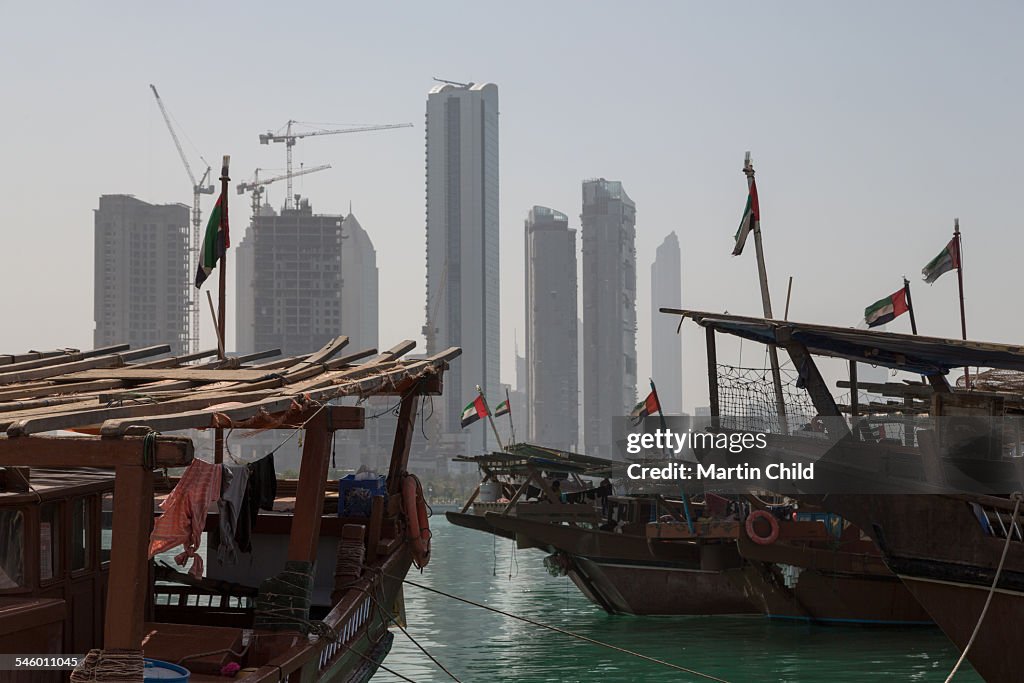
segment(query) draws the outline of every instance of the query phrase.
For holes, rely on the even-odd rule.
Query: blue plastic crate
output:
[[[373,497],[378,495],[386,497],[386,479],[383,475],[373,479],[356,480],[354,475],[348,475],[339,480],[339,498],[338,513],[340,517],[369,517],[371,513],[372,501]]]

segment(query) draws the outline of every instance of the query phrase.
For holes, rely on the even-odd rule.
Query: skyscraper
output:
[[[629,414],[635,402],[637,373],[636,354],[636,294],[635,205],[619,182],[600,179],[583,181],[582,240],[583,280],[584,404],[584,441],[587,454],[608,457],[613,456],[613,419]]]
[[[189,208],[181,204],[153,205],[129,195],[101,195],[94,216],[94,345],[98,347],[125,342],[136,348],[168,342],[175,354],[184,353],[187,347],[188,294],[191,283],[188,248]]]
[[[681,261],[678,237],[673,230],[657,249],[654,261],[651,266],[652,376],[657,385],[658,395],[663,411],[668,414],[680,414],[682,410],[682,354],[681,336],[676,332],[678,320],[673,317],[659,312],[660,307],[681,308]]]
[[[245,230],[243,237],[234,249],[233,258],[235,285],[235,341],[234,350],[239,354],[249,354],[255,352],[254,328],[255,324],[255,303],[253,293],[254,261],[254,246],[253,225],[248,225]]]
[[[533,206],[525,222],[526,304],[527,433],[529,442],[566,450],[575,449],[578,430],[577,303],[576,230],[569,229],[567,215],[545,207]]]
[[[366,233],[353,216],[314,214],[308,199],[303,199],[295,209],[283,209],[280,215],[265,208],[257,218],[251,232],[252,246],[251,286],[253,331],[253,349],[258,350],[280,348],[285,356],[313,352],[340,333],[350,336],[350,349],[375,348],[377,341],[377,312],[378,282],[375,250]],[[238,308],[243,312],[247,305],[240,290]]]
[[[453,346],[462,347],[462,355],[450,368],[439,414],[443,431],[458,434],[461,409],[474,395],[478,383],[495,400],[500,392],[499,375],[500,344],[499,339],[498,90],[495,84],[437,85],[429,92],[426,109],[426,233],[427,289],[424,332],[428,354]],[[468,429],[468,445],[473,452],[490,449],[494,442],[485,423]]]

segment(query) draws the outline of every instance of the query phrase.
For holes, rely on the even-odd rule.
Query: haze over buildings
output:
[[[525,222],[526,314],[526,383],[527,433],[529,442],[566,450],[575,450],[578,432],[577,283],[576,230],[569,228],[567,215],[546,207],[533,206]]]
[[[443,431],[460,441],[460,416],[463,406],[476,395],[475,386],[480,385],[495,404],[502,393],[499,374],[500,364],[498,137],[498,86],[489,83],[460,85],[440,84],[429,90],[426,108],[426,246],[427,278],[424,333],[428,353],[436,353],[454,345],[462,348],[462,356],[451,365],[437,415]],[[465,437],[472,452],[485,450],[496,444],[486,424],[482,423],[467,429]]]
[[[659,308],[664,307],[681,308],[681,260],[679,239],[673,230],[657,248],[651,267],[651,328],[652,378],[656,384],[660,403],[663,411],[668,414],[678,414],[682,412],[682,338],[677,332],[678,318],[660,313]]]
[[[188,251],[189,208],[181,204],[153,205],[126,194],[100,195],[98,210],[94,209],[94,348],[127,342],[134,348],[169,343],[173,354],[182,354],[187,346],[188,295],[191,284]]]
[[[584,441],[587,455],[612,457],[613,420],[629,414],[635,402],[637,374],[636,320],[636,301],[635,204],[626,193],[621,182],[602,179],[585,180],[582,186],[583,206],[582,211],[583,367]]]

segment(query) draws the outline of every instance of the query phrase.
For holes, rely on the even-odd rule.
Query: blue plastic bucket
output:
[[[144,660],[144,681],[158,681],[161,683],[187,683],[189,680],[190,673],[187,669],[175,664],[163,661],[148,658]]]

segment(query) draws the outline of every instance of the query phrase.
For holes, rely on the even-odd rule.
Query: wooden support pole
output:
[[[407,470],[408,460],[412,442],[419,403],[419,391],[411,391],[402,399],[399,414],[395,435],[387,483],[389,496],[395,497],[400,493],[402,474]]]
[[[707,362],[710,409],[710,415],[714,418],[719,418],[720,412],[717,367],[717,360],[715,330],[709,326],[705,328],[706,339]]]
[[[783,329],[778,332],[787,338],[783,345],[801,376],[807,391],[811,398],[816,410],[821,417],[828,418],[841,418],[827,421],[830,428],[835,423],[836,428],[848,434],[849,431],[838,407],[811,355],[803,344],[788,339],[788,329]]]
[[[143,466],[143,437],[126,437],[113,439],[85,436],[77,437],[28,436],[24,437],[0,439],[0,466],[61,467],[96,467],[107,468],[125,465]],[[154,464],[155,468],[188,466],[194,455],[194,446],[188,437],[161,436],[156,439]]]
[[[962,339],[966,341],[967,337],[965,313],[965,306],[963,280],[963,266],[962,239],[959,226],[959,219],[955,217],[954,230],[954,235],[956,242],[958,283],[961,325],[962,331]],[[965,388],[970,390],[971,386],[971,382],[969,368],[965,366]]]
[[[329,426],[328,412],[321,412],[306,425],[300,470],[295,499],[295,506],[287,558],[290,561],[316,562],[317,552],[330,455],[332,430]]]
[[[859,393],[857,361],[849,360],[849,367],[850,401],[850,416],[854,419],[858,416],[859,400]]]
[[[150,469],[137,465],[119,465],[115,471],[113,525],[112,534],[118,541],[112,545],[104,633],[104,649],[140,649],[143,636],[144,613],[149,583],[148,547],[150,528],[153,518],[153,475]]]
[[[373,497],[371,501],[371,508],[370,521],[368,529],[366,562],[370,563],[373,562],[377,556],[379,549],[385,511],[385,502],[383,496],[379,495]]]

